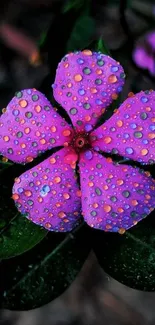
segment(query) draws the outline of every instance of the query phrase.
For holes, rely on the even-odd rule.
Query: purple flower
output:
[[[122,233],[148,215],[154,209],[155,196],[154,192],[155,186],[155,181],[151,178],[149,173],[128,165],[114,163],[111,158],[106,158],[98,152],[114,153],[126,157],[144,164],[152,164],[155,159],[155,91],[149,91],[141,92],[126,99],[114,115],[101,126],[95,129],[94,127],[98,119],[121,90],[124,83],[124,71],[120,64],[110,57],[99,53],[92,53],[89,49],[85,51],[67,54],[59,63],[53,88],[53,93],[56,100],[67,112],[72,122],[73,127],[68,124],[57,112],[43,94],[34,89],[23,90],[17,93],[8,105],[0,121],[0,145],[1,153],[6,157],[17,163],[24,163],[32,161],[39,153],[55,147],[59,147],[57,152],[43,162],[29,170],[16,179],[13,188],[13,197],[19,211],[35,223],[53,231],[71,231],[79,222],[81,213],[89,226],[103,230]],[[79,168],[80,184],[77,180],[76,166]]]
[[[145,34],[143,39],[138,41],[136,46],[133,52],[132,57],[133,55],[133,60],[137,66],[141,68],[141,69],[145,69],[149,71],[149,73],[153,76],[155,76],[155,31],[148,32],[150,33]]]

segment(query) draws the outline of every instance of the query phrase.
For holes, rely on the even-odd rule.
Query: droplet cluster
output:
[[[60,150],[42,163],[27,171],[18,178],[16,178],[13,190],[13,198],[19,211],[23,214],[25,214],[27,218],[35,223],[40,225],[49,230],[54,231],[59,231],[64,232],[72,230],[79,222],[81,207],[80,191],[76,180],[75,169],[68,163],[64,163],[64,157],[70,154],[70,151],[66,148]]]
[[[151,164],[155,162],[155,91],[143,91],[126,99],[120,107],[113,116],[102,125],[91,133],[92,139],[92,144],[94,148],[108,152],[121,155],[137,161],[141,163],[147,163]]]
[[[16,203],[18,210],[30,220],[52,231],[59,231],[63,232],[72,230],[80,221],[81,209],[81,199],[82,201],[82,214],[87,223],[92,227],[108,231],[118,232],[122,234],[129,228],[148,215],[154,207],[155,197],[155,182],[148,173],[130,166],[114,164],[110,158],[106,159],[97,152],[101,150],[123,156],[144,163],[153,163],[155,159],[155,112],[154,108],[155,92],[151,91],[140,92],[134,96],[130,94],[129,98],[124,102],[112,117],[96,130],[92,130],[98,118],[122,89],[124,81],[124,73],[120,64],[108,56],[86,50],[85,51],[68,54],[59,64],[53,89],[55,98],[66,110],[72,119],[74,130],[70,127],[51,105],[44,95],[34,89],[19,91],[4,110],[0,120],[0,148],[3,155],[11,160],[19,163],[31,162],[38,154],[54,147],[64,146],[64,148],[58,151],[43,162],[26,172],[16,179],[13,189],[13,198]],[[79,165],[81,190],[80,190],[75,171],[79,160]]]
[[[0,150],[2,155],[18,163],[27,162],[31,162],[38,154],[54,147],[62,145],[66,142],[70,141],[72,132],[71,128],[61,116],[56,111],[51,105],[44,95],[34,89],[27,89],[16,93],[15,97],[10,102],[0,119]]]
[[[82,207],[83,215],[88,225],[94,228],[105,230],[105,231],[118,232],[122,234],[128,229],[137,224],[137,222],[146,217],[154,208],[155,196],[155,181],[151,178],[149,173],[142,170],[125,165],[114,164],[112,160],[105,158],[100,154],[91,150],[91,154],[82,153],[80,157],[79,168],[80,166],[80,178],[82,198]]]
[[[88,132],[91,131],[98,118],[112,101],[117,98],[119,93],[122,89],[125,77],[123,69],[120,64],[110,57],[98,52],[98,53],[85,50],[81,52],[71,53],[65,56],[59,64],[56,74],[55,82],[53,86],[53,93],[56,100],[63,106],[70,116],[75,128],[79,130]]]

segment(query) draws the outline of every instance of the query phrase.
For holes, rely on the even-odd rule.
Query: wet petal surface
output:
[[[152,211],[155,206],[155,182],[148,173],[133,167],[125,165],[115,165],[110,158],[107,159],[97,152],[92,151],[81,155],[79,164],[80,170],[80,177],[82,200],[82,209],[84,218],[88,225],[94,228],[112,232],[118,232],[122,234],[125,230],[130,228],[135,225]]]
[[[117,98],[118,94],[122,89],[124,82],[124,77],[125,77],[123,69],[120,64],[110,57],[100,53],[92,52],[89,50],[85,50],[81,52],[71,53],[65,56],[59,64],[56,72],[56,76],[53,88],[53,93],[56,100],[66,110],[70,117],[74,126],[77,130],[89,132],[95,124],[98,118],[105,110],[112,101]]]
[[[75,153],[71,149],[64,148],[59,151],[38,165],[26,172],[16,179],[13,189],[13,198],[19,211],[23,214],[26,214],[27,218],[33,222],[51,231],[67,232],[73,229],[79,222],[81,207],[81,201],[79,188],[75,173],[75,163],[73,167],[68,157],[74,157]]]
[[[102,125],[98,128],[92,132],[92,144],[95,150],[101,150],[103,151],[121,155],[130,159],[135,160],[141,163],[147,163],[151,164],[155,162],[155,91],[141,91],[141,92],[131,97],[127,98],[113,116]]]
[[[15,97],[11,100],[6,109],[0,118],[0,153],[11,160],[18,163],[23,163],[32,161],[38,154],[54,147],[60,146],[64,144],[64,142],[68,142],[71,137],[72,129],[60,115],[56,111],[44,95],[35,89],[27,89],[16,93]]]

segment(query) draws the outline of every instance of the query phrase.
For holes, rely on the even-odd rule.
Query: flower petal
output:
[[[107,159],[97,152],[91,151],[91,157],[85,153],[81,155],[79,166],[80,168],[80,177],[82,197],[82,209],[85,220],[91,227],[107,231],[123,233],[125,230],[130,228],[135,225],[152,211],[155,206],[155,181],[150,177],[149,173],[127,165],[115,165],[110,158]]]
[[[85,50],[81,52],[71,53],[65,56],[59,64],[57,69],[55,81],[53,88],[54,97],[68,113],[76,129],[82,131],[90,131],[95,124],[98,118],[112,101],[117,98],[118,94],[122,89],[124,82],[124,71],[120,64],[110,57],[99,52],[98,53]]]
[[[97,150],[101,150],[121,155],[137,161],[141,163],[147,163],[152,164],[155,160],[155,91],[141,91],[141,92],[131,97],[127,98],[114,115],[101,126],[92,132],[92,143],[93,147]]]
[[[65,163],[65,157],[72,153],[69,149],[63,148],[41,163],[23,174],[18,178],[15,181],[13,189],[13,199],[15,200],[18,210],[33,222],[51,231],[57,231],[64,232],[72,230],[79,222],[80,215],[81,201],[79,194],[79,188],[76,180],[75,171],[68,163]]]
[[[19,163],[32,161],[38,154],[54,147],[63,145],[67,141],[68,143],[72,131],[71,127],[67,124],[63,118],[59,116],[44,95],[34,89],[27,89],[16,93],[15,97],[10,102],[0,119],[0,153],[15,162]]]
[[[132,55],[133,59],[133,60],[137,66],[143,69],[148,69],[151,74],[153,75],[155,74],[154,61],[154,57],[150,52],[148,53],[145,48],[139,47],[139,46],[135,48]]]
[[[146,33],[145,38],[149,45],[151,46],[153,52],[154,49],[155,51],[155,31],[154,30],[150,31],[152,32]]]

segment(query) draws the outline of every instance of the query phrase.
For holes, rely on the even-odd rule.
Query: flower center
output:
[[[76,147],[81,148],[83,148],[85,145],[85,139],[81,137],[77,138],[76,142],[75,140]]]
[[[88,149],[90,147],[89,134],[87,133],[78,133],[76,134],[75,134],[72,140],[71,145],[75,150],[77,152],[78,152]]]

